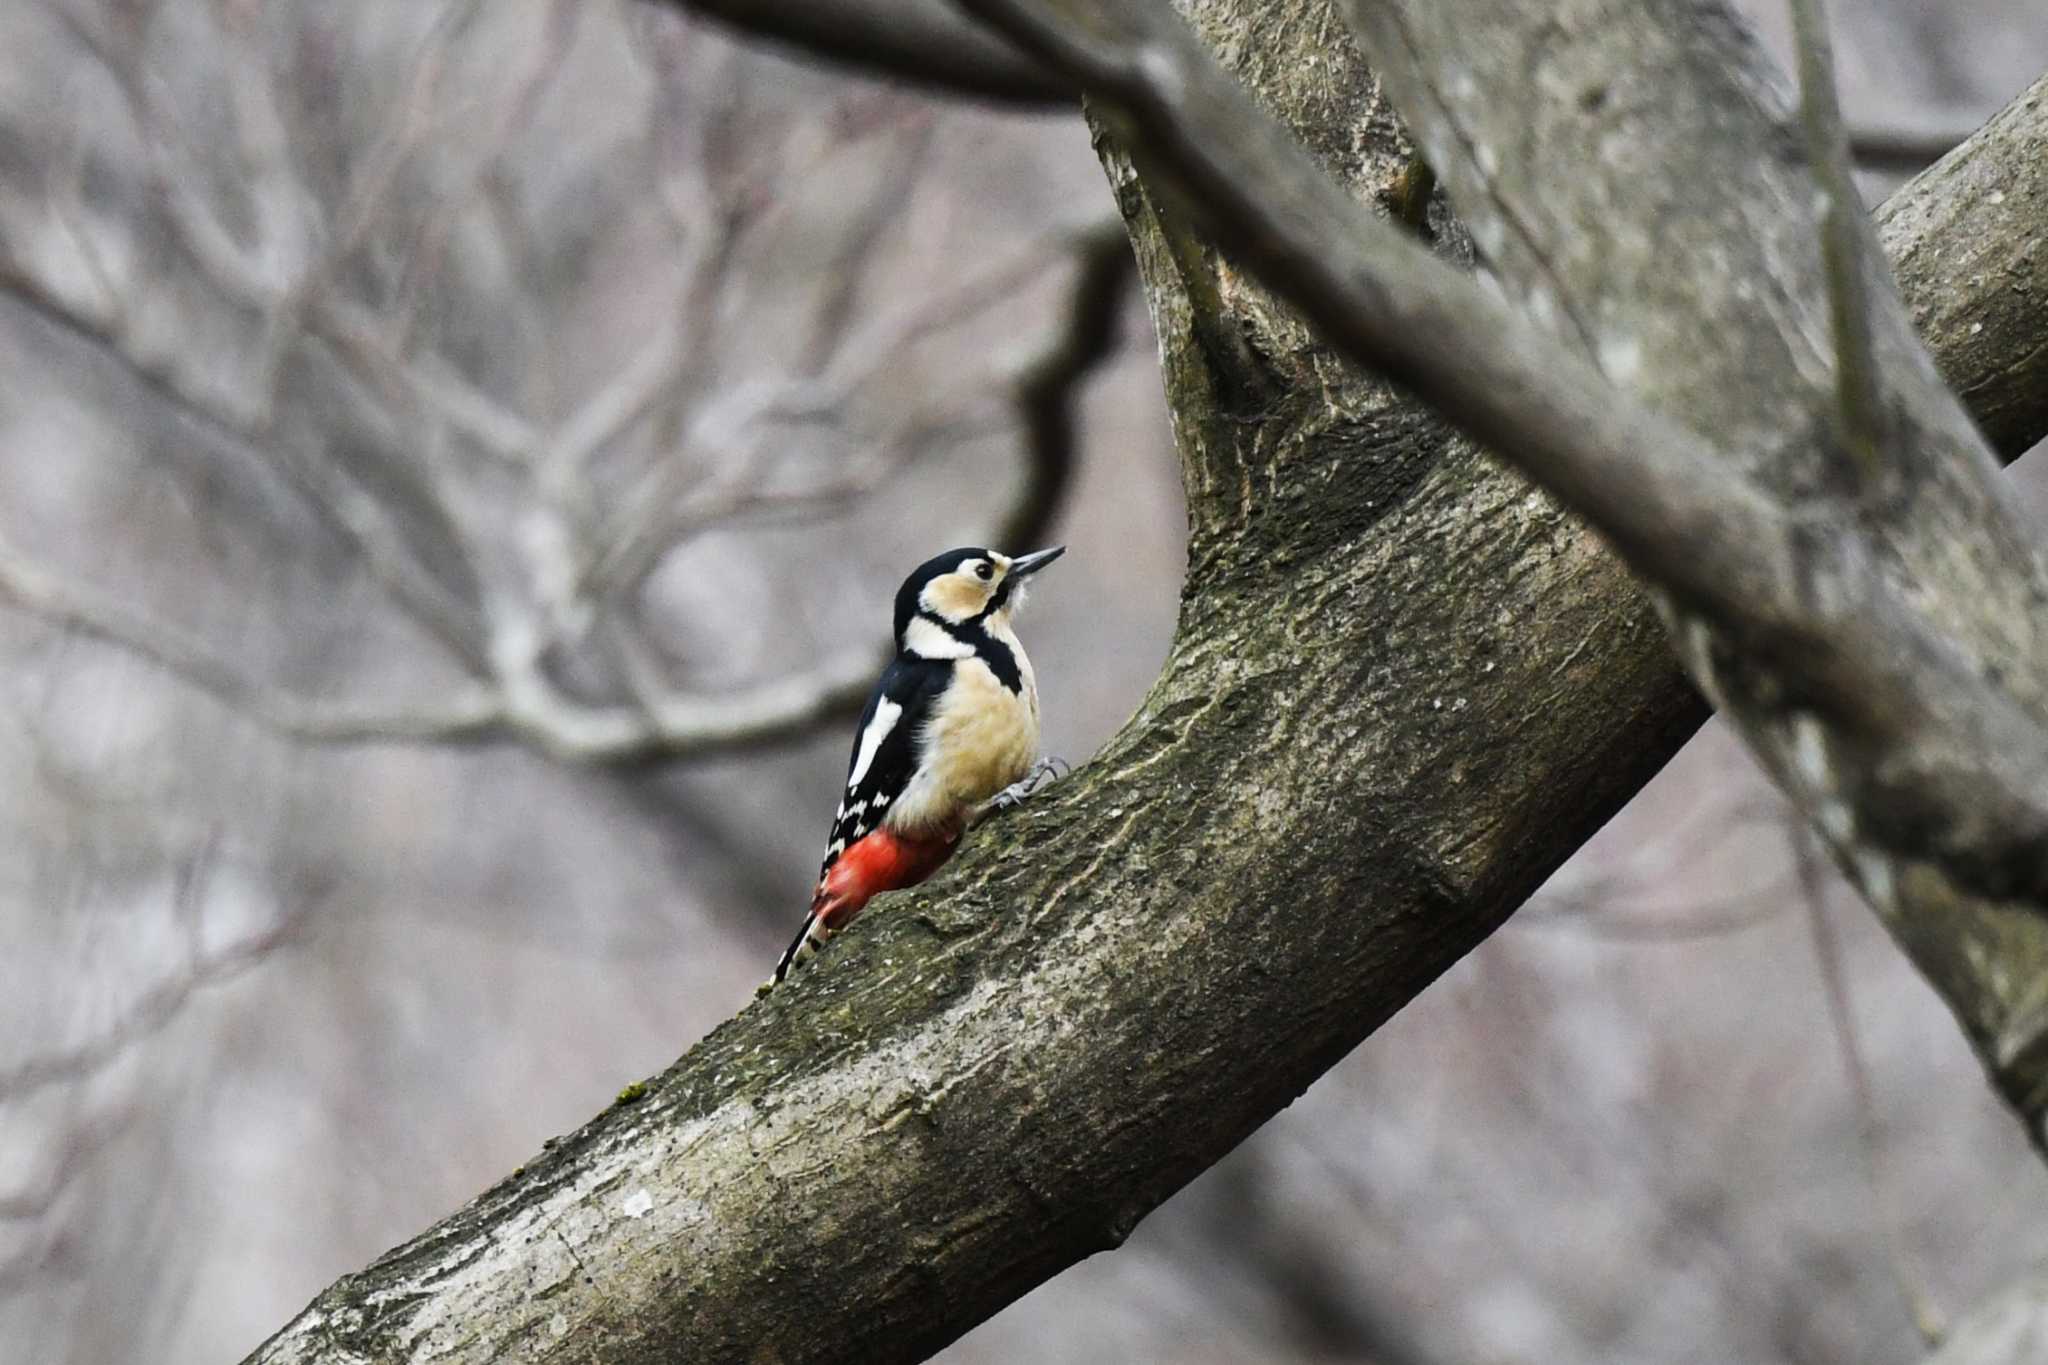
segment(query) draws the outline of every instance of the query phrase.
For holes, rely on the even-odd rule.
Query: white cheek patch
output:
[[[901,704],[882,698],[868,726],[863,731],[853,768],[848,780],[849,788],[857,788],[867,774],[881,745],[894,728],[903,711]]]

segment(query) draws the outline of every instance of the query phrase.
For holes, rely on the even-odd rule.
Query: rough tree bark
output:
[[[2048,567],[2015,513],[1986,446],[1930,363],[1877,260],[1875,233],[1855,210],[1816,0],[1798,0],[1803,101],[1796,117],[1747,31],[1714,7],[1529,7],[1503,0],[1345,5],[1469,221],[1491,271],[1520,309],[1503,308],[1353,209],[1166,12],[1146,0],[962,0],[1032,50],[1088,83],[1174,191],[1355,361],[1388,365],[1585,514],[1653,584],[1682,658],[1949,1003],[1997,1084],[2040,1144],[2048,1117],[2048,768],[2048,643],[2038,626]],[[1272,47],[1227,6],[1195,5],[1194,15],[1231,59]],[[1328,58],[1324,36],[1300,60]]]
[[[2048,340],[2041,337],[2038,320],[2048,301],[2048,75],[2044,75],[1974,135],[1967,150],[1958,149],[1918,176],[1882,205],[1876,215],[1881,238],[1916,327],[1988,440],[2006,461],[2019,457],[2048,429]]]
[[[1117,1245],[1144,1214],[1249,1133],[1493,928],[1693,731],[1705,709],[1679,676],[1649,600],[1591,533],[1406,398],[1338,362],[1296,318],[1193,238],[1111,151],[1106,156],[1154,307],[1188,495],[1192,537],[1179,637],[1159,680],[1131,724],[1074,778],[983,830],[940,880],[879,905],[811,971],[723,1026],[671,1069],[426,1234],[331,1288],[251,1358],[261,1362],[573,1360],[916,1360],[1086,1254]],[[1204,36],[1362,201],[1395,194],[1408,162],[1404,134],[1333,14],[1319,4],[1246,3],[1194,5]],[[1997,285],[1940,278],[1950,253],[1922,243],[1943,215],[1895,213],[1895,250],[1930,267],[1915,287],[1982,300]],[[2039,350],[2048,324],[2019,316],[1972,398],[2005,412],[2024,382],[2004,358]],[[2015,112],[2029,130],[1964,152],[1949,170],[2038,148],[2048,111]],[[1666,254],[1657,307],[1681,307],[1703,270]],[[1683,402],[1711,418],[1752,380],[1726,370]],[[1804,263],[1745,262],[1753,288],[1812,287]],[[1638,355],[1643,372],[1673,380],[1694,359],[1674,340]],[[1650,262],[1622,263],[1612,291],[1650,290]],[[1751,340],[1734,334],[1702,343],[1711,367]],[[1945,364],[1964,364],[1966,325],[1943,336]],[[1761,411],[1782,391],[1760,378],[1756,424],[1792,417]],[[1444,251],[1466,251],[1459,229],[1435,216]]]

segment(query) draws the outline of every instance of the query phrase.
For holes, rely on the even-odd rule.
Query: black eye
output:
[[[975,570],[977,577],[985,581],[992,578],[994,571],[992,564],[984,561],[978,564]]]

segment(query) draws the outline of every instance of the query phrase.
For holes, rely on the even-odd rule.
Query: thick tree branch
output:
[[[1795,676],[1814,704],[1882,755],[1887,795],[1904,791],[1933,826],[1906,847],[1988,895],[2048,898],[2048,733],[2018,701],[1980,677],[1971,655],[1899,604],[1860,537],[1814,535],[1802,510],[1778,504],[1704,440],[1632,403],[1585,364],[1390,224],[1363,211],[1215,65],[1175,14],[1151,0],[1106,3],[964,0],[1047,59],[1072,70],[1126,121],[1154,182],[1168,176],[1221,240],[1353,359],[1393,376],[1520,466],[1609,537],[1641,574],[1742,635],[1742,646]],[[1824,229],[1832,265],[1853,276],[1838,290],[1842,419],[1864,477],[1876,477],[1878,409],[1860,250],[1868,229],[1859,212]],[[1819,85],[1811,105],[1815,143],[1848,182],[1829,85]]]
[[[2044,299],[2048,299],[2048,249],[2043,248],[2042,225],[2048,218],[2048,74],[2043,75],[1961,146],[1891,196],[1876,212],[1879,234],[1916,327],[1933,352],[1945,377],[2003,460],[2013,460],[2048,435],[2048,341],[2038,332]]]
[[[1751,547],[1782,545],[1786,538],[1777,510],[1717,461],[1700,438],[1618,398],[1589,366],[1549,353],[1534,329],[1465,276],[1353,201],[1313,163],[1305,149],[1222,72],[1172,10],[1151,1],[1039,5],[1032,0],[964,0],[1049,59],[1090,80],[1095,94],[1128,119],[1149,184],[1176,186],[1180,201],[1357,361],[1374,366],[1430,400],[1479,438],[1504,442],[1647,569],[1681,581],[1681,589],[1733,611],[1742,602],[1784,602],[1793,587],[1791,564],[1759,557]]]
[[[1807,537],[1874,566],[1884,594],[1948,643],[1980,681],[1970,693],[2003,692],[2021,724],[2038,730],[2048,709],[2048,671],[2038,605],[2044,592],[2041,558],[1994,473],[1993,460],[1936,374],[1890,290],[1871,280],[1869,332],[1883,417],[1882,478],[1874,485],[1831,432],[1834,370],[1819,216],[1809,160],[1770,133],[1783,120],[1760,55],[1741,26],[1658,11],[1630,12],[1623,24],[1564,23],[1499,0],[1388,4],[1350,6],[1380,61],[1380,70],[1509,292],[1533,315],[1548,313],[1624,387],[1697,425],[1779,505],[1799,515]],[[2048,1109],[2048,1022],[2035,985],[2048,971],[2048,930],[2036,875],[2044,860],[2030,838],[2003,849],[1977,842],[1967,773],[1985,758],[1931,730],[1918,742],[1896,733],[1881,741],[1817,699],[1796,660],[1756,649],[1737,618],[1694,612],[1679,603],[1673,613],[1681,655],[1780,782],[1827,834],[1835,854],[1953,1008],[1994,1079],[2038,1141]],[[1901,743],[1922,748],[1921,772],[1950,767],[1937,782],[1888,782]],[[1812,601],[1825,602],[1841,581],[1802,545]],[[1868,677],[1895,666],[1865,644],[1850,668]],[[1923,701],[1937,709],[1951,704],[1923,678]],[[1948,725],[1970,726],[1968,702],[1950,713]]]
[[[807,976],[720,1028],[666,1074],[422,1237],[324,1293],[254,1360],[915,1360],[1076,1259],[1119,1241],[1146,1211],[1242,1138],[1486,933],[1692,731],[1701,714],[1638,590],[1576,522],[1383,384],[1338,365],[1298,324],[1199,242],[1177,253],[1129,167],[1109,156],[1159,326],[1191,514],[1188,609],[1166,670],[1131,725],[1073,779],[980,831],[938,882],[878,904]],[[1252,64],[1243,74],[1363,200],[1394,185],[1408,161],[1391,112],[1326,10],[1217,2],[1201,11],[1210,44]]]
[[[648,0],[649,4],[699,13],[740,33],[785,44],[818,59],[884,74],[939,92],[1025,109],[1055,110],[1077,106],[1080,92],[1057,72],[1033,60],[988,29],[961,20],[948,0],[899,0],[865,5],[857,0],[776,0],[772,3],[748,3],[744,0]],[[1909,122],[1860,124],[1849,132],[1849,146],[1859,168],[1908,174],[1923,170],[1959,146],[1978,125],[1972,120],[1952,117]]]

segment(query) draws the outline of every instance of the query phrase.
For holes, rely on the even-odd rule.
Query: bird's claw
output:
[[[1050,783],[1070,775],[1072,766],[1064,760],[1056,758],[1045,758],[1038,761],[1025,776],[996,794],[989,804],[989,811],[1006,811],[1012,809]]]

